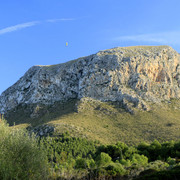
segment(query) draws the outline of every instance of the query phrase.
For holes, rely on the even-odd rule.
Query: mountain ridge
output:
[[[169,46],[134,46],[132,47],[118,47],[101,51],[92,55],[83,57],[61,64],[45,66],[38,65],[32,67],[13,85],[2,93],[0,97],[0,112],[5,113],[10,110],[21,104],[34,104],[38,103],[47,105],[52,104],[58,101],[66,101],[69,99],[79,99],[87,97],[103,101],[116,101],[121,102],[122,106],[128,111],[133,112],[134,107],[143,110],[149,110],[150,108],[148,102],[160,103],[162,101],[180,97],[180,55]]]

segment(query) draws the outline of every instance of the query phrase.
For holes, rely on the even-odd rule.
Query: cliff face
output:
[[[148,110],[147,102],[160,102],[164,100],[168,100],[171,98],[180,98],[180,55],[169,46],[138,46],[136,47],[130,47],[120,48],[120,47],[98,52],[97,54],[92,55],[62,64],[49,66],[34,66],[27,71],[23,77],[12,86],[2,93],[0,97],[0,112],[3,113],[14,108],[20,104],[32,104],[36,103],[45,104],[52,104],[57,101],[64,101],[74,98],[80,99],[84,97],[88,97],[104,101],[120,101],[126,108],[130,110],[130,107],[136,107],[144,110]]]

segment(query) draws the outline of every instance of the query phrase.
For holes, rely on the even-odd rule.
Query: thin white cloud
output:
[[[1,35],[12,32],[20,30],[26,28],[31,27],[44,22],[53,23],[63,21],[72,21],[76,19],[70,18],[62,18],[60,19],[50,19],[43,21],[36,21],[28,22],[20,24],[19,24],[12,26],[1,29],[0,30],[0,35]]]
[[[66,21],[72,21],[76,19],[73,18],[63,18],[59,19],[50,19],[46,20],[46,22],[55,23],[53,22]]]
[[[7,33],[10,33],[11,32],[20,30],[26,28],[37,25],[37,24],[41,22],[38,21],[31,21],[33,22],[28,22],[20,24],[19,24],[12,26],[4,28],[5,29],[0,29],[0,35]]]
[[[144,42],[148,42],[164,44],[169,44],[180,45],[180,31],[173,31],[169,32],[166,32],[150,34],[131,35],[129,36],[122,36],[114,38],[113,40],[122,41],[129,41]]]

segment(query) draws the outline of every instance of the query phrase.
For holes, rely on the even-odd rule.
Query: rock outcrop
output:
[[[32,66],[19,81],[2,93],[0,97],[0,112],[5,113],[20,104],[52,104],[57,101],[65,101],[69,99],[80,99],[84,97],[88,97],[102,101],[116,101],[121,102],[128,111],[131,111],[131,107],[136,107],[144,110],[148,110],[148,102],[153,102],[157,103],[172,98],[180,98],[180,55],[169,46],[137,46],[133,47],[119,47],[107,50],[101,51],[96,54],[80,58],[76,60],[61,64],[49,66]]]
[[[46,137],[52,134],[53,134],[54,130],[55,132],[55,127],[51,125],[47,124],[45,124],[40,126],[34,127],[34,128],[29,126],[28,128],[27,126],[27,129],[31,135],[33,132],[36,136],[37,137],[41,137],[45,136]]]

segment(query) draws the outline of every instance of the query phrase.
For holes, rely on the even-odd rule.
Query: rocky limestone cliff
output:
[[[117,101],[122,103],[127,110],[131,111],[131,107],[136,107],[144,110],[148,110],[148,102],[153,102],[157,103],[172,98],[180,98],[180,55],[169,46],[136,46],[134,47],[119,47],[98,52],[97,54],[92,55],[62,64],[47,66],[32,66],[19,81],[2,93],[0,97],[0,112],[4,113],[20,104],[52,104],[57,101],[65,101],[69,99],[80,99],[86,97],[96,99],[102,101]]]

